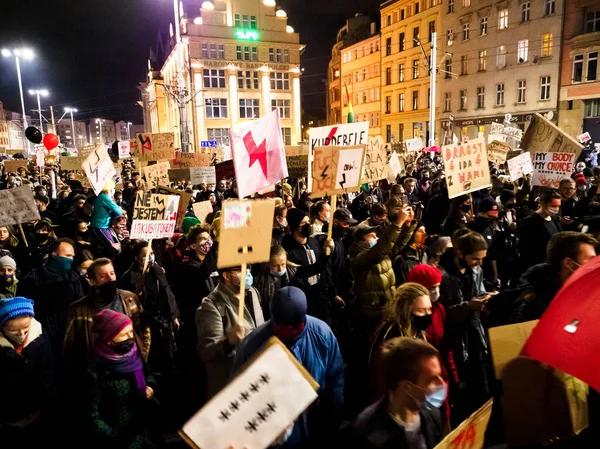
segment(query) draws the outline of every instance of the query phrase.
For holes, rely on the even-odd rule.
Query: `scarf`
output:
[[[145,398],[146,392],[146,381],[143,369],[144,368],[141,356],[136,345],[133,346],[132,350],[125,354],[119,354],[114,351],[111,346],[103,342],[97,342],[93,351],[93,359],[96,364],[110,372],[132,375],[137,389],[141,396]]]

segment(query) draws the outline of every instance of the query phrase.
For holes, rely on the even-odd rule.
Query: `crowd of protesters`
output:
[[[41,219],[18,228],[0,226],[0,376],[4,392],[0,414],[0,441],[19,441],[19,447],[59,446],[64,447],[133,448],[160,447],[169,442],[169,430],[176,429],[208,400],[216,395],[272,335],[279,338],[319,384],[319,399],[273,444],[288,448],[337,447],[429,449],[497,392],[487,328],[540,318],[566,279],[596,255],[600,230],[600,168],[582,159],[572,177],[562,180],[558,189],[532,187],[528,178],[511,183],[504,167],[491,166],[491,187],[449,199],[441,155],[425,153],[408,164],[394,184],[384,180],[339,197],[334,211],[328,198],[312,198],[304,180],[286,180],[271,196],[275,206],[269,262],[249,266],[242,286],[241,267],[217,268],[222,204],[238,197],[234,179],[218,179],[216,185],[195,185],[179,181],[174,187],[193,195],[185,217],[172,238],[148,241],[130,240],[128,231],[137,192],[150,191],[134,166],[124,164],[118,191],[109,186],[97,196],[71,173],[52,167],[39,171],[32,167],[1,175],[0,188],[31,187]],[[214,210],[202,223],[194,216],[192,202],[210,200]],[[245,291],[244,320],[238,322],[238,296]]]

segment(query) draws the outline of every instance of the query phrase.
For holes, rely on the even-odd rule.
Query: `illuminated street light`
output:
[[[214,10],[214,5],[212,1],[207,0],[202,3],[202,9]]]
[[[287,13],[284,10],[280,9],[276,11],[276,17],[281,18],[285,18],[287,17]]]
[[[77,146],[75,138],[75,131],[74,124],[73,113],[77,113],[78,111],[77,109],[69,107],[65,107],[64,109],[65,113],[70,113],[71,123],[71,136],[73,147],[76,148]]]
[[[38,109],[40,124],[40,130],[43,134],[44,133],[43,126],[42,114],[41,105],[41,96],[46,97],[49,95],[49,91],[46,89],[31,89],[28,91],[30,95],[34,95],[37,97]]]
[[[287,25],[286,28],[286,32],[289,33],[294,33],[294,31],[295,31],[293,27],[289,25]]]
[[[269,6],[272,7],[276,6],[276,4],[275,0],[264,0],[263,3],[265,6]]]

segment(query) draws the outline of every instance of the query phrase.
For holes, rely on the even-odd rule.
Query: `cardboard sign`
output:
[[[301,144],[303,145],[289,146],[285,146],[285,150],[286,156],[307,156],[309,153],[309,148],[307,144]]]
[[[7,160],[3,161],[3,164],[5,168],[5,172],[7,172],[16,173],[19,168],[23,166],[26,170],[28,165],[28,160],[24,159],[18,159],[14,160]]]
[[[531,159],[531,155],[528,151],[518,156],[507,161],[508,168],[511,179],[511,181],[515,181],[520,178],[533,172],[533,167]]]
[[[580,134],[578,137],[579,142],[583,144],[584,144],[591,140],[591,136],[590,136],[589,132],[587,132]]]
[[[288,171],[288,178],[302,178],[308,176],[308,163],[309,155],[296,155],[294,156],[286,156],[286,160]]]
[[[192,204],[193,210],[195,215],[201,223],[205,223],[206,216],[211,213],[213,213],[213,207],[210,201],[204,201],[200,202]]]
[[[532,186],[540,186],[558,188],[561,180],[565,178],[569,178],[571,174],[574,170],[574,166],[576,161],[574,153],[535,153],[533,160],[533,173]]]
[[[503,142],[497,141],[492,141],[487,147],[489,161],[492,161],[496,167],[497,167],[506,162],[507,154],[511,149],[510,145]]]
[[[176,222],[178,226],[181,226],[186,214],[192,195],[183,191],[164,186],[159,186],[156,194],[165,195],[172,195],[179,196],[179,202],[178,207],[177,218]]]
[[[173,236],[177,219],[177,213],[180,199],[179,196],[163,195],[148,193],[139,191],[134,204],[130,237],[132,239],[168,238]]]
[[[381,136],[374,137],[370,137],[366,147],[366,153],[361,184],[377,181],[387,177],[387,153],[385,145]]]
[[[119,141],[118,143],[119,159],[126,159],[131,157],[131,143],[130,139],[125,141]]]
[[[235,177],[235,172],[233,163],[232,159],[224,162],[215,165],[215,169],[216,175],[217,180],[230,179]]]
[[[363,164],[366,147],[363,145],[351,147],[330,146],[322,147],[316,147],[314,153],[314,161],[312,171],[312,197],[315,198],[323,197],[328,195],[341,194],[347,191],[354,191],[359,189],[361,175],[363,171]]]
[[[170,163],[167,161],[163,161],[143,168],[143,172],[146,179],[149,185],[153,188],[157,186],[157,178],[158,180],[158,184],[170,184],[169,177]]]
[[[195,448],[242,448],[263,449],[269,447],[277,437],[301,415],[304,411],[318,396],[316,392],[318,385],[310,375],[279,340],[273,337],[258,353],[252,361],[216,396],[212,399],[184,425],[181,433],[184,440]]]
[[[169,169],[168,172],[169,179],[171,183],[176,183],[180,181],[186,182],[190,180],[190,169]]]
[[[487,139],[487,143],[490,144],[494,141],[505,142],[506,142],[506,136],[499,134],[489,134]]]
[[[60,161],[60,165],[62,170],[82,170],[83,164],[85,160],[85,157],[69,157],[61,156]]]
[[[491,181],[485,141],[479,138],[459,145],[448,145],[442,147],[442,153],[448,188],[449,199],[491,186]]]
[[[423,142],[421,138],[417,137],[416,138],[412,138],[405,141],[406,147],[409,152],[422,150],[423,146]]]
[[[170,132],[165,133],[146,133],[137,135],[136,144],[137,144],[136,155],[142,161],[169,161],[175,159],[174,137],[174,133]]]
[[[33,193],[29,185],[15,188],[0,190],[0,226],[6,226],[25,223],[40,220],[40,216],[34,201]]]
[[[95,149],[85,160],[83,164],[83,169],[96,195],[99,195],[116,173],[115,169],[104,144],[98,144]]]
[[[175,158],[173,162],[173,168],[179,168],[181,169],[195,167],[202,167],[209,166],[211,162],[211,155],[204,153],[184,153],[178,150],[175,154]]]
[[[274,200],[253,200],[251,201],[226,201],[222,203],[221,225],[218,256],[218,268],[239,266],[244,262],[248,264],[254,263],[267,262],[270,256],[271,231],[274,214]],[[247,247],[247,254],[242,250]]]
[[[45,163],[45,156],[46,150],[42,147],[40,148],[36,148],[36,166],[39,167],[44,167]]]
[[[395,152],[393,152],[390,158],[389,162],[387,166],[387,178],[390,183],[395,183],[398,175],[402,173],[405,169],[403,160],[399,158],[398,154]]]
[[[502,124],[495,122],[491,122],[491,134],[497,134],[513,138],[520,141],[523,137],[523,131],[517,127],[513,127],[507,124]]]
[[[485,435],[488,423],[491,416],[493,404],[493,399],[491,399],[443,439],[434,449],[483,449],[485,441]]]
[[[190,174],[190,178],[192,185],[197,185],[202,183],[211,184],[216,184],[216,171],[214,166],[206,166],[204,167],[193,167],[189,169]]]
[[[521,143],[521,148],[533,154],[538,153],[556,152],[563,153],[574,153],[577,161],[583,147],[574,139],[565,133],[551,122],[540,115],[535,113]]]
[[[87,145],[82,147],[77,150],[77,156],[82,158],[84,159],[90,155],[95,149],[96,145],[90,144],[92,145]]]

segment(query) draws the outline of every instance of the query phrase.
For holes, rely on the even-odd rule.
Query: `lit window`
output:
[[[479,50],[478,63],[478,71],[485,71],[487,66],[486,60],[487,54],[487,50],[481,50],[480,52]]]
[[[403,82],[404,80],[404,64],[399,64],[399,82]]]
[[[398,96],[398,112],[402,112],[404,111],[405,99],[405,95],[404,93],[400,93]]]
[[[412,80],[413,79],[417,79],[419,75],[419,60],[413,60]]]
[[[502,45],[502,46],[497,47],[497,57],[496,64],[497,68],[504,68],[506,65],[506,60],[507,50],[506,46]]]
[[[466,55],[461,55],[461,75],[466,75],[467,73],[467,62],[468,60]]]
[[[508,25],[508,9],[503,9],[505,10],[500,10],[498,16],[498,26],[499,30],[507,29]]]
[[[446,44],[448,47],[453,45],[453,41],[454,35],[452,29],[448,29],[446,33]]]
[[[471,5],[471,0],[463,0],[463,6],[466,7],[470,7]]]
[[[414,110],[418,110],[419,106],[419,94],[418,90],[416,90],[412,92],[412,109]]]
[[[282,135],[284,143],[284,145],[291,145],[291,128],[281,128]]]
[[[552,51],[553,37],[552,33],[547,33],[543,35],[542,44],[542,57],[548,57],[552,56]]]
[[[519,40],[518,43],[518,50],[517,59],[518,63],[522,63],[527,61],[528,59],[528,40],[526,39],[524,40]]]

